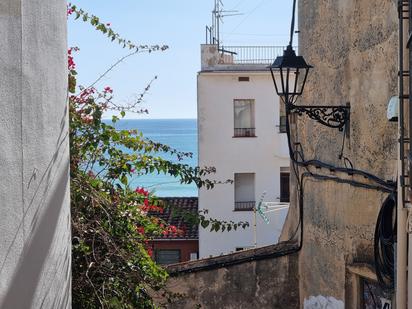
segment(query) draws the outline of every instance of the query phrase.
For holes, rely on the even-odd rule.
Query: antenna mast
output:
[[[223,18],[229,16],[244,15],[237,12],[239,11],[231,10],[223,10],[224,5],[222,0],[214,0],[214,8],[212,12],[212,26],[210,27],[206,26],[206,44],[216,44],[220,48],[221,44],[220,35],[220,29],[223,22]]]

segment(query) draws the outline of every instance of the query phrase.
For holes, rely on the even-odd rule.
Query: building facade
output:
[[[160,237],[155,239],[150,242],[152,249],[154,260],[159,264],[164,265],[180,263],[198,259],[199,245],[199,226],[188,221],[187,216],[197,216],[198,212],[198,197],[165,197],[160,199],[164,205],[164,209],[161,213],[157,212],[150,213],[151,215],[160,218],[169,225],[176,227],[176,232],[168,233]]]
[[[278,99],[275,95],[272,78],[267,68],[267,59],[261,58],[256,54],[250,58],[240,57],[246,50],[238,50],[236,54],[222,51],[217,45],[207,44],[201,46],[202,67],[198,75],[198,120],[199,166],[214,166],[217,172],[212,177],[218,181],[233,180],[233,184],[217,184],[213,190],[201,189],[199,193],[199,209],[209,211],[208,215],[216,219],[236,222],[245,221],[251,223],[248,228],[222,234],[200,229],[199,234],[200,258],[224,254],[254,247],[256,241],[257,247],[277,243],[287,211],[285,209],[267,214],[269,225],[257,214],[256,219],[256,229],[254,225],[255,215],[253,209],[264,193],[266,193],[264,200],[274,202],[288,202],[289,174],[289,160],[285,135],[283,132],[282,113]],[[267,47],[272,54],[277,50]]]

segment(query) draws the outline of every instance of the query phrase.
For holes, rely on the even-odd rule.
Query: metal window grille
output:
[[[234,128],[234,137],[255,137],[255,128]]]
[[[179,263],[181,259],[181,251],[178,249],[172,249],[174,250],[168,249],[159,249],[155,251],[155,259],[158,264],[163,265]]]
[[[256,202],[254,201],[248,201],[246,202],[235,202],[235,211],[252,211],[254,209]]]

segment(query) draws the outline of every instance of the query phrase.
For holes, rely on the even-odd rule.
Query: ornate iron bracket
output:
[[[339,131],[343,131],[345,125],[349,122],[350,118],[350,103],[344,106],[299,106],[291,104],[288,108],[291,113],[295,113],[301,116],[305,114],[310,118],[326,126],[339,129]]]

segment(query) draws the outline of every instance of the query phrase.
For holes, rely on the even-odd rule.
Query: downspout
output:
[[[405,93],[404,89],[405,67],[409,67],[409,55],[405,52],[406,48],[405,43],[408,39],[407,35],[409,26],[404,21],[404,0],[398,0],[399,24],[399,96],[399,117],[398,121],[399,133],[399,144],[398,151],[399,155],[398,168],[398,194],[397,217],[396,273],[396,308],[407,308],[407,292],[408,288],[407,281],[407,259],[408,255],[407,251],[408,239],[406,232],[407,211],[405,209],[405,202],[406,198],[404,182],[405,168],[405,163],[404,158],[406,154],[404,146],[405,144],[405,109]]]
[[[412,80],[410,76],[412,69],[412,52],[411,39],[410,35],[412,34],[412,1],[408,0],[408,8],[409,12],[408,17],[408,32],[406,32],[404,37],[408,37],[406,47],[408,52],[407,63],[409,70],[408,81],[409,81],[407,90],[409,95],[408,102],[408,116],[409,120],[408,127],[408,135],[409,143],[408,158],[407,173],[409,177],[408,185],[412,185],[411,175],[412,177],[412,160],[411,162],[412,154],[411,140],[412,136],[412,95],[411,91],[412,87]],[[408,247],[404,249],[408,251],[408,258],[407,279],[407,299],[408,309],[412,309],[412,271],[408,271],[408,268],[412,266],[412,236],[409,231],[408,218],[412,211],[411,206],[411,186],[405,191],[409,194],[405,194],[405,198],[409,202],[405,202],[404,217],[403,218],[405,227],[403,231],[408,239]]]

